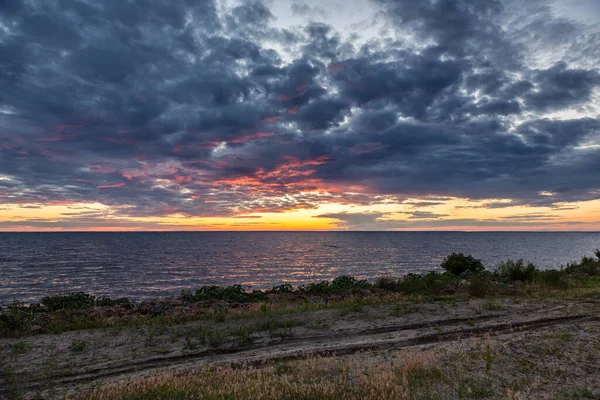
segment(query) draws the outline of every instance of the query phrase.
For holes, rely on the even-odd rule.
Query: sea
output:
[[[59,233],[0,233],[0,304],[6,304],[15,299],[26,302],[39,302],[44,295],[82,291],[96,295],[144,300],[177,295],[184,289],[192,289],[205,285],[223,285],[242,284],[247,290],[268,288],[285,283],[300,285],[347,275],[372,281],[381,276],[399,277],[409,273],[424,273],[441,270],[440,264],[446,256],[454,252],[470,254],[481,260],[491,270],[500,262],[509,259],[531,261],[542,269],[559,267],[593,254],[594,249],[600,248],[600,232],[126,232]]]

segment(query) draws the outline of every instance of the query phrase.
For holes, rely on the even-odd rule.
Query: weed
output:
[[[495,311],[502,310],[503,308],[502,304],[496,300],[494,299],[489,299],[483,304],[482,308],[489,311]]]
[[[31,350],[31,346],[28,342],[22,341],[21,341],[14,343],[11,347],[11,353],[16,354],[20,354],[25,353]]]
[[[360,299],[355,299],[355,300],[345,303],[343,303],[342,307],[339,311],[339,316],[344,316],[350,313],[362,313],[364,309],[364,304],[362,300]]]
[[[82,340],[74,339],[69,346],[69,349],[74,352],[79,352],[84,351],[87,346],[87,342],[84,340]]]
[[[241,346],[247,346],[253,343],[254,341],[254,337],[252,336],[252,332],[246,327],[239,327],[232,332],[233,334],[236,345]]]
[[[407,314],[418,312],[420,309],[420,307],[413,303],[398,303],[393,307],[392,314],[393,316],[398,317],[403,316]]]
[[[459,381],[458,392],[458,397],[461,399],[475,399],[484,398],[492,395],[493,391],[490,385],[486,382],[479,381],[472,378],[467,378]]]
[[[483,356],[485,363],[486,369],[486,373],[489,373],[491,369],[492,361],[497,357],[492,353],[490,344],[486,344],[485,346],[485,350]]]

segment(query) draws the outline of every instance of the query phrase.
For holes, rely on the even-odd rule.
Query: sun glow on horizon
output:
[[[120,206],[112,207],[100,203],[40,204],[4,204],[0,216],[0,231],[133,231],[156,230],[217,230],[240,231],[273,230],[504,230],[600,230],[600,200],[566,203],[559,206],[534,206],[513,205],[506,199],[471,200],[458,198],[439,199],[427,198],[408,198],[400,202],[383,201],[378,204],[346,204],[333,202],[320,204],[313,207],[287,210],[279,212],[251,212],[219,216],[194,216],[178,213],[162,216],[134,216],[135,207]]]

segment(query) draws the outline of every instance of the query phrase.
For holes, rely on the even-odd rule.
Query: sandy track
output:
[[[361,312],[353,312],[343,315],[337,310],[323,310],[271,319],[293,321],[296,326],[288,328],[283,335],[277,331],[262,331],[250,329],[268,317],[249,320],[236,320],[221,323],[198,321],[166,328],[112,329],[91,330],[0,341],[0,345],[4,378],[18,376],[18,391],[30,395],[42,393],[44,397],[64,397],[65,392],[78,392],[93,384],[100,385],[134,376],[146,375],[157,371],[193,369],[207,363],[215,365],[258,365],[271,361],[281,361],[314,356],[340,356],[363,351],[386,351],[396,349],[447,344],[485,335],[502,336],[514,336],[526,331],[584,323],[598,324],[600,319],[600,302],[595,299],[579,300],[563,300],[526,301],[516,304],[508,300],[491,305],[483,301],[471,301],[454,305],[427,304],[405,315],[398,315],[392,306],[367,307]],[[193,336],[208,329],[222,329],[226,332],[219,343],[205,344]],[[86,341],[86,349],[79,352],[68,350],[69,345],[75,340]],[[14,345],[25,340],[30,350],[15,355]],[[243,343],[233,332],[246,329]],[[0,397],[6,397],[11,393],[5,388],[0,390]],[[321,325],[311,326],[316,321]]]

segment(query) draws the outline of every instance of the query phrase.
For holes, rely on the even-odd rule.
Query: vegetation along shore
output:
[[[14,302],[0,311],[0,398],[152,399],[191,398],[338,399],[429,398],[600,399],[600,251],[596,250],[596,258],[587,257],[558,269],[542,270],[522,261],[505,261],[491,271],[471,256],[451,253],[442,264],[444,271],[398,278],[382,277],[370,282],[347,276],[297,287],[282,285],[263,291],[245,291],[242,286],[207,286],[183,292],[179,297],[145,302],[99,297],[81,292],[43,297],[38,305]]]

